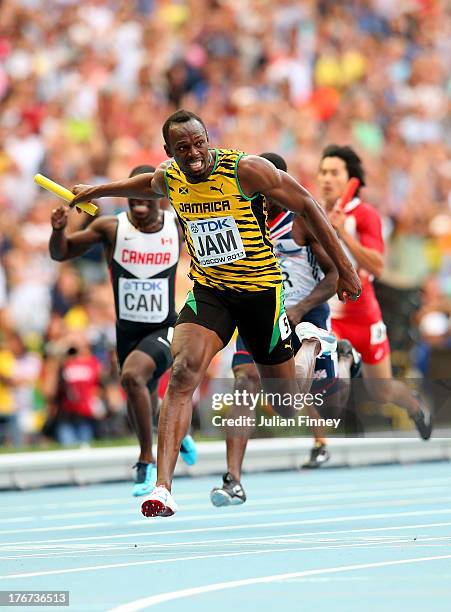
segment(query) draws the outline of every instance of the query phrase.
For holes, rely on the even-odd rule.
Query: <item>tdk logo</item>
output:
[[[224,229],[230,229],[231,227],[229,224],[229,219],[225,218],[224,219],[200,221],[196,222],[196,226],[197,230],[204,234],[214,232],[220,231]],[[195,230],[194,233],[198,233]]]
[[[127,291],[139,290],[150,291],[162,291],[162,281],[148,281],[134,280],[130,280],[124,284],[124,289]]]

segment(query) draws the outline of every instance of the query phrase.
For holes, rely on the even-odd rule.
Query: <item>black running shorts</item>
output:
[[[193,288],[190,292],[177,320],[176,325],[183,323],[193,323],[216,332],[226,347],[236,328],[256,363],[264,365],[273,365],[285,362],[293,356],[290,325],[285,310],[283,288],[281,284],[274,288],[256,292],[240,292],[229,290],[218,290],[195,283]]]
[[[144,326],[133,331],[129,328],[125,330],[116,325],[116,331],[117,353],[121,370],[127,357],[132,351],[137,350],[145,353],[151,357],[157,366],[152,380],[148,382],[149,391],[152,391],[157,387],[158,380],[162,375],[172,364],[172,356],[170,344],[172,339],[173,331],[173,327],[165,327],[149,332]]]

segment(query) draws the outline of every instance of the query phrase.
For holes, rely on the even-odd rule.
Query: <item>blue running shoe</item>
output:
[[[186,435],[183,439],[180,448],[180,454],[182,458],[187,465],[194,465],[197,460],[197,449],[194,441],[191,435]]]
[[[157,478],[157,469],[155,464],[150,464],[138,462],[133,467],[137,469],[137,472],[134,487],[133,485],[132,495],[136,497],[140,496],[147,495],[154,489]]]

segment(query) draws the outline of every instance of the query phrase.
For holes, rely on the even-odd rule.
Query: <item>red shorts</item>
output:
[[[386,356],[390,354],[390,348],[385,325],[382,320],[372,323],[366,323],[357,322],[353,319],[346,318],[344,319],[332,319],[332,330],[338,338],[349,340],[357,351],[361,354],[363,363],[370,365],[376,364],[382,361]]]

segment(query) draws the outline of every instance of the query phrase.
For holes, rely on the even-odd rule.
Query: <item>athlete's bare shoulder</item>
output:
[[[279,171],[273,164],[264,158],[254,155],[245,155],[238,161],[237,174],[242,190],[246,195],[251,196],[258,192],[264,193],[279,185],[280,180]]]
[[[267,175],[272,177],[277,176],[278,171],[273,164],[264,158],[256,155],[244,155],[239,159],[238,166],[238,170],[245,178],[249,175],[256,174],[260,176],[265,176]]]
[[[165,170],[171,166],[174,161],[173,158],[171,158],[166,160],[165,160],[159,164],[158,168],[157,166],[155,173],[156,172],[160,170],[164,172]]]
[[[156,169],[153,175],[152,182],[152,191],[156,194],[163,196],[167,196],[166,187],[165,176],[166,170],[170,167],[173,162],[173,159],[169,159],[160,163]]]

